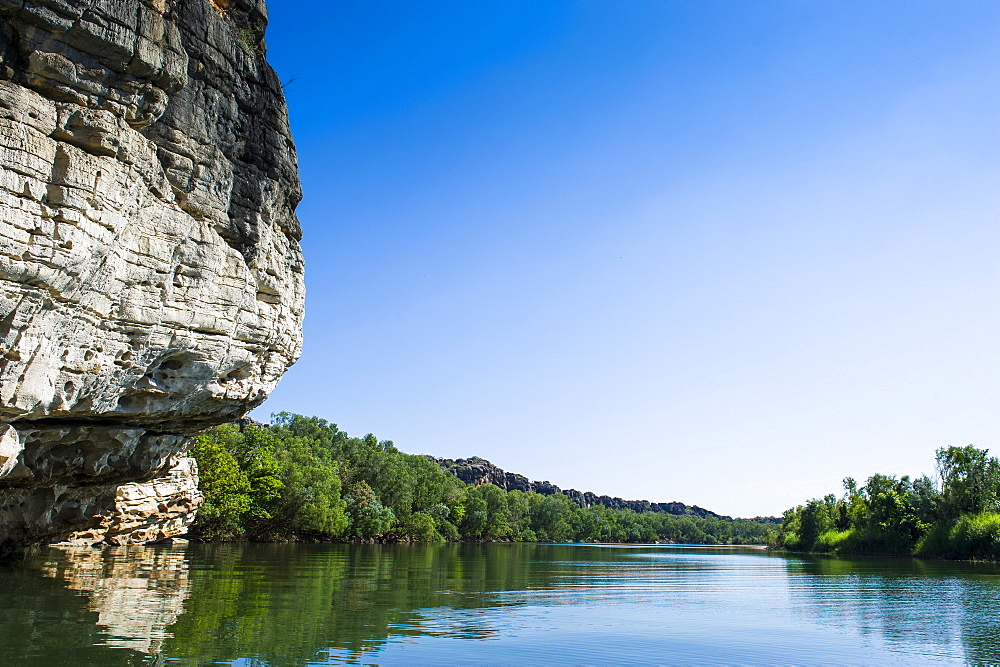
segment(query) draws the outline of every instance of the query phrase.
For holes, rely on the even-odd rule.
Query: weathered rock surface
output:
[[[652,502],[645,500],[629,500],[570,489],[562,489],[548,481],[531,481],[525,476],[505,471],[486,460],[478,457],[471,457],[467,459],[445,459],[429,457],[443,469],[466,483],[475,485],[492,484],[506,491],[529,491],[545,495],[553,495],[559,493],[565,495],[578,505],[585,508],[600,505],[613,509],[627,509],[639,512],[662,512],[677,515],[686,515],[731,519],[698,506],[690,506],[680,502]]]
[[[279,80],[264,60],[266,12],[262,0],[0,0],[0,546],[65,539],[141,541],[183,532],[200,500],[193,462],[183,456],[195,431],[240,417],[263,401],[300,352],[304,293],[299,224],[293,211],[301,197],[294,150]],[[146,513],[155,504],[159,519]]]

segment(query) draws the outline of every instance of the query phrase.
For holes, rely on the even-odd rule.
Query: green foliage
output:
[[[425,542],[444,541],[441,535],[438,531],[434,518],[429,514],[424,512],[414,512],[407,520],[405,526],[405,534],[410,537],[416,540]]]
[[[791,509],[784,513],[782,526],[777,538],[777,545],[796,551],[828,550],[819,543],[820,536],[835,530],[840,513],[840,509],[834,496],[829,495],[821,499],[812,499],[805,504]]]
[[[819,552],[835,552],[851,542],[854,532],[852,529],[841,531],[834,529],[825,532],[818,536],[813,545],[813,550]]]
[[[937,451],[937,469],[942,482],[942,490],[940,502],[942,517],[947,520],[956,520],[962,515],[996,510],[998,503],[998,484],[1000,484],[1000,468],[996,459],[987,456],[988,450],[980,450],[970,445],[965,447],[952,447],[942,448]]]
[[[201,488],[206,500],[199,512],[199,528],[202,535],[216,538],[241,537],[254,522],[270,519],[270,503],[280,496],[284,483],[278,476],[281,468],[274,454],[275,438],[268,430],[249,427],[244,431],[233,425],[224,425],[198,437],[192,453],[198,462]]]
[[[205,539],[233,538],[280,539],[311,533],[333,536],[343,533],[347,522],[336,463],[323,447],[282,427],[259,428],[251,425],[243,429],[230,424],[220,426],[199,437],[193,454],[198,463],[203,493],[212,498],[199,512],[193,533]]]
[[[202,471],[202,489],[208,499],[192,532],[204,539],[309,540],[448,541],[464,540],[646,542],[662,541],[707,544],[725,543],[734,544],[762,543],[772,538],[773,526],[752,521],[718,519],[610,509],[600,505],[583,509],[563,494],[543,495],[532,492],[507,492],[494,485],[468,486],[443,470],[430,458],[400,453],[391,441],[380,441],[372,434],[355,439],[325,420],[281,412],[269,427],[223,425],[200,437],[194,452]]]
[[[350,521],[351,533],[357,537],[367,537],[381,535],[388,532],[394,525],[396,516],[392,509],[383,505],[379,500],[370,486],[364,481],[358,481],[353,487],[351,493],[346,499]]]
[[[984,560],[997,560],[1000,555],[1000,512],[983,512],[963,515],[952,526],[943,521],[935,524],[919,544],[917,550],[920,555],[954,558]]]
[[[568,520],[570,514],[575,510],[576,506],[566,496],[558,494],[538,498],[531,509],[531,528],[541,540],[553,542],[563,541],[569,538],[572,534],[571,524]]]
[[[1000,560],[1000,463],[985,451],[971,446],[937,449],[936,459],[941,488],[925,476],[912,481],[906,475],[900,478],[879,474],[871,476],[860,490],[853,478],[844,479],[845,495],[840,499],[828,496],[821,501],[813,500],[785,512],[783,522],[773,544],[790,550],[860,554],[899,555],[909,554],[968,559]]]
[[[862,501],[858,506],[862,509],[854,518],[852,525],[854,532],[851,544],[852,550],[857,553],[902,554],[911,553],[917,541],[926,528],[920,521],[915,508],[912,484],[907,476],[899,478],[877,474],[871,477],[861,491]]]
[[[286,490],[274,504],[274,521],[267,526],[270,530],[280,532],[292,527],[296,533],[308,532],[334,536],[339,535],[348,527],[344,501],[341,497],[341,482],[337,463],[322,446],[301,437],[290,436],[283,439],[278,456],[282,468],[281,477]]]
[[[280,443],[268,429],[261,429],[251,425],[241,432],[235,425],[223,425],[216,429],[217,438],[226,442],[229,450],[238,464],[241,472],[246,478],[249,484],[250,505],[247,511],[250,517],[256,519],[271,519],[268,504],[280,496],[285,484],[279,476],[282,468],[275,456],[275,446]]]
[[[198,513],[198,523],[202,534],[215,538],[224,538],[242,533],[242,518],[251,508],[251,489],[249,480],[234,457],[222,442],[208,435],[197,436],[192,453],[196,460],[199,468],[200,488],[205,500]]]

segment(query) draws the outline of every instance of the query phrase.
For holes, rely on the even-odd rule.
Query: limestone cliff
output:
[[[85,541],[144,541],[183,532],[199,502],[193,462],[183,456],[195,431],[239,417],[263,401],[300,351],[304,293],[300,230],[294,211],[301,195],[281,84],[264,59],[266,11],[261,0],[0,0],[0,546],[72,538]]]

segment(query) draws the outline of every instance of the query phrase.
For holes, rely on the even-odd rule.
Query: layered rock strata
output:
[[[184,455],[195,432],[239,417],[263,401],[300,352],[304,293],[300,230],[294,211],[301,195],[281,84],[264,59],[264,2],[243,0],[0,0],[0,544],[15,545],[64,539],[142,541],[183,532],[200,501],[193,462]]]

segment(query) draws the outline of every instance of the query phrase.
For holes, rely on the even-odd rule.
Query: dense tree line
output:
[[[470,486],[445,471],[427,457],[400,452],[391,441],[380,441],[374,436],[352,437],[324,419],[281,413],[267,426],[222,425],[198,437],[193,453],[198,463],[205,501],[191,534],[205,540],[247,539],[261,541],[301,540],[348,541],[454,541],[461,540],[643,542],[665,541],[706,544],[762,544],[774,534],[775,525],[746,520],[732,520],[610,509],[599,505],[584,509],[564,495],[502,490],[494,485]]]
[[[964,447],[946,447],[936,451],[937,480],[925,476],[915,479],[874,474],[860,488],[851,477],[844,480],[845,494],[839,498],[831,494],[785,511],[782,524],[773,544],[790,550],[852,554],[893,555],[917,555],[971,559],[1000,559],[1000,461],[972,445]]]

